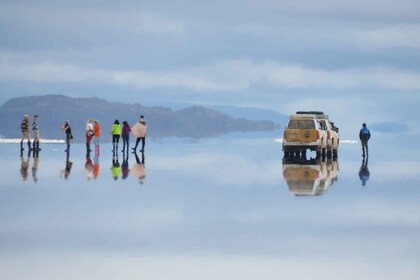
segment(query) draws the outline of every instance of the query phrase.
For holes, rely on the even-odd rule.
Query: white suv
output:
[[[302,158],[306,157],[306,150],[316,151],[316,158],[325,157],[327,150],[327,136],[328,138],[327,130],[323,128],[321,123],[314,114],[292,114],[289,118],[288,124],[284,131],[283,140],[283,149],[285,158],[291,158],[295,157],[298,158],[302,157]]]

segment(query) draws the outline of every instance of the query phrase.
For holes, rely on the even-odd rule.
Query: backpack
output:
[[[369,140],[370,134],[369,130],[366,128],[362,128],[361,133],[361,140]]]

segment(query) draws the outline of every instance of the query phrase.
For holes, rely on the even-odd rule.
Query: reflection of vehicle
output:
[[[321,195],[337,180],[338,172],[338,162],[335,160],[328,160],[324,161],[318,160],[292,159],[283,159],[283,176],[286,181],[290,192],[297,196],[306,196]]]
[[[316,115],[312,114],[294,114],[290,115],[288,124],[284,132],[283,141],[283,149],[285,158],[301,157],[305,157],[306,150],[316,151],[316,157],[319,158],[325,155],[327,150],[327,139],[328,135],[326,130],[322,126]]]
[[[338,156],[339,136],[338,131],[339,131],[338,127],[335,126],[334,123],[329,120],[329,116],[319,111],[300,111],[296,113],[299,114],[303,114],[305,115],[310,114],[315,115],[321,124],[322,129],[327,131],[327,154],[326,154],[328,158],[334,157],[334,158]]]

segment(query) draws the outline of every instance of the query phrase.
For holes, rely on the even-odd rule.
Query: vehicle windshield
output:
[[[310,120],[290,120],[288,125],[288,129],[315,129],[315,125],[314,121]]]

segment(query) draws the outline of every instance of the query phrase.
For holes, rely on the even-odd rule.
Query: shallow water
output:
[[[86,157],[84,144],[73,144],[69,158],[72,163],[70,173],[63,144],[45,144],[37,159],[24,153],[20,158],[17,144],[1,144],[0,180],[0,269],[3,279],[297,279],[420,279],[420,197],[419,150],[409,144],[398,151],[386,148],[396,139],[372,142],[364,185],[358,174],[363,163],[359,144],[341,144],[338,160],[306,165],[282,162],[281,144],[270,138],[237,138],[227,137],[196,141],[177,139],[148,141],[143,163],[141,153],[137,162],[134,154],[129,154],[128,165],[130,170],[127,176],[117,166],[109,144],[101,144],[99,153],[91,152],[90,162]],[[119,151],[118,162],[122,168],[124,155]],[[98,172],[92,170],[95,163],[99,164]]]

